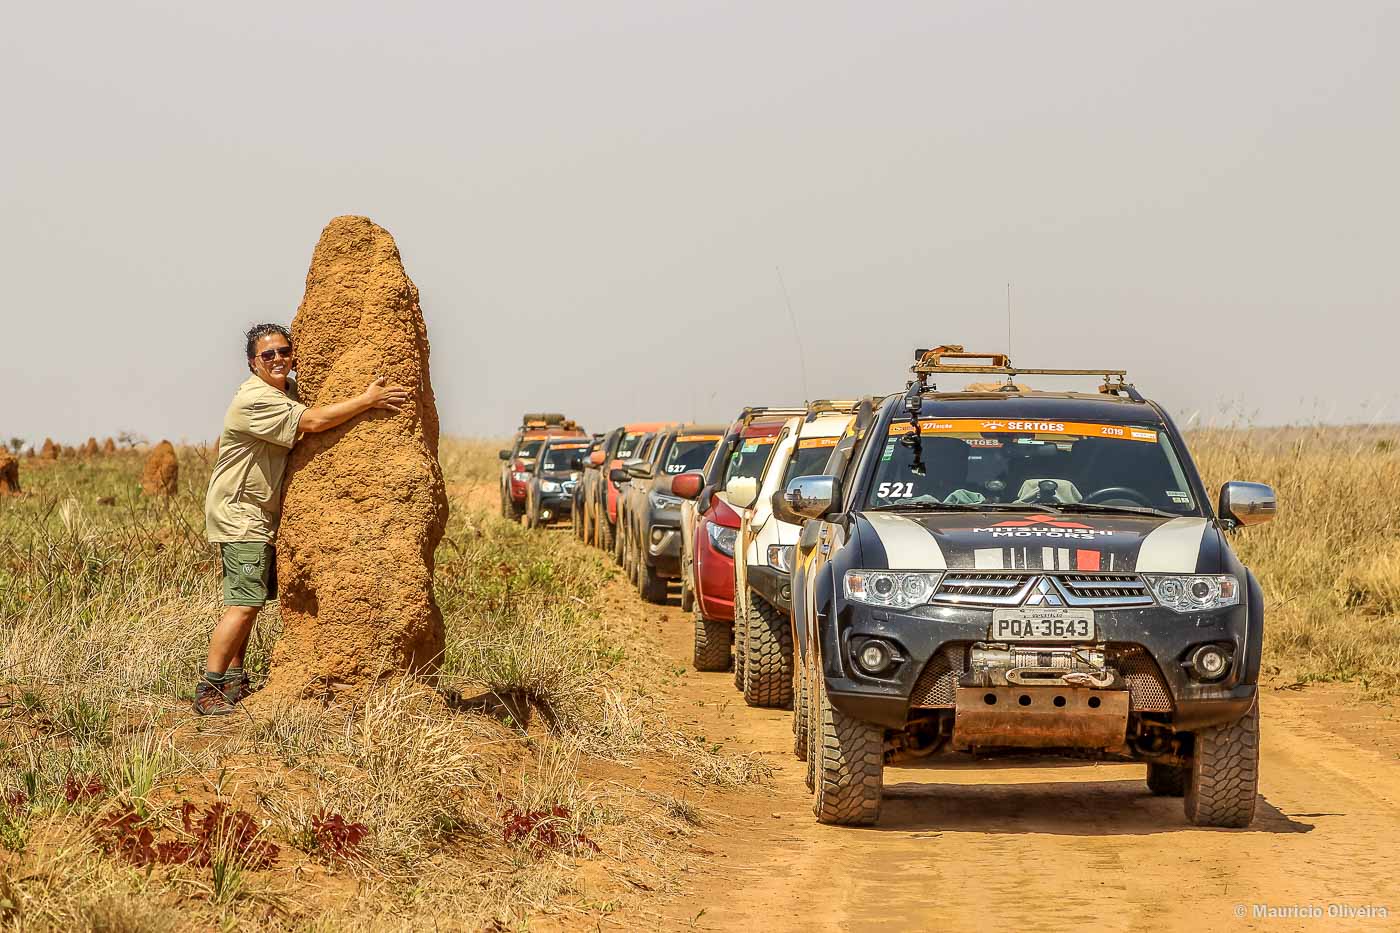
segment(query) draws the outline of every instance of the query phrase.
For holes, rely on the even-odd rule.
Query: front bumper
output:
[[[822,653],[828,693],[833,704],[852,717],[898,729],[907,723],[913,690],[925,668],[935,656],[945,657],[971,644],[989,642],[993,609],[976,607],[921,606],[908,612],[839,601],[835,619],[822,619]],[[1256,694],[1253,672],[1258,664],[1248,656],[1250,613],[1245,603],[1238,606],[1203,613],[1181,614],[1159,606],[1095,610],[1098,643],[1116,652],[1144,655],[1155,662],[1171,708],[1144,713],[1182,732],[1233,721],[1246,713]],[[1227,644],[1232,650],[1231,672],[1219,682],[1208,684],[1194,678],[1183,661],[1192,650],[1203,643]],[[890,671],[877,677],[864,674],[853,662],[854,645],[872,635],[894,644],[903,660]]]
[[[567,517],[571,514],[573,506],[573,492],[562,492],[558,493],[540,493],[539,500],[541,510],[549,510],[553,515],[552,520],[563,517]]]
[[[767,602],[785,613],[791,613],[791,578],[789,574],[767,565],[747,565],[747,578],[749,587]]]
[[[676,578],[680,576],[681,538],[681,529],[653,523],[649,530],[647,545],[648,565],[662,578]]]

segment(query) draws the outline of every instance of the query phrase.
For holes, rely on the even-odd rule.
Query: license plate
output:
[[[1092,609],[1004,609],[994,610],[991,637],[993,641],[1093,641],[1096,635]]]

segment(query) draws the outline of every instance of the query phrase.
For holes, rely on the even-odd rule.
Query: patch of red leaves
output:
[[[343,859],[351,859],[357,854],[359,846],[368,834],[368,827],[359,822],[347,822],[340,813],[327,814],[323,811],[311,819],[311,828],[319,851]]]
[[[157,842],[151,825],[127,804],[95,823],[93,832],[99,847],[107,854],[142,867],[157,864],[177,864],[205,867],[211,864],[216,853],[223,849],[233,854],[248,868],[258,871],[271,867],[279,854],[278,846],[260,837],[258,825],[252,816],[244,811],[229,808],[223,802],[215,802],[202,813],[192,804],[186,803],[181,806],[181,822],[188,839]]]
[[[105,786],[98,775],[85,775],[69,774],[65,779],[63,794],[65,799],[70,805],[82,800],[90,800],[101,796],[105,791]]]
[[[571,813],[567,806],[557,805],[547,810],[535,810],[523,812],[513,807],[504,814],[503,839],[508,844],[527,844],[530,849],[538,854],[546,850],[600,852],[600,847],[583,833],[570,833],[568,823]]]

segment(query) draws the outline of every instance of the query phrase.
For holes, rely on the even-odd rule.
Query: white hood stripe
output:
[[[878,536],[886,552],[888,568],[894,570],[943,570],[947,568],[943,553],[933,535],[919,523],[905,517],[890,513],[866,512],[861,516],[867,520]]]
[[[1148,534],[1140,546],[1135,568],[1137,572],[1180,573],[1194,573],[1197,566],[1202,539],[1208,524],[1206,519],[1198,517],[1180,517],[1162,524]]]

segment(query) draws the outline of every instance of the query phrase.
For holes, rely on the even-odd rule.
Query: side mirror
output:
[[[751,477],[735,477],[730,479],[725,488],[729,503],[733,507],[737,509],[746,509],[752,507],[757,497],[758,491],[758,483],[756,479]]]
[[[772,495],[770,501],[773,516],[779,521],[790,524],[799,525],[805,523],[805,518],[793,511],[787,500],[785,490],[777,490]]]
[[[1220,518],[1242,526],[1261,524],[1272,520],[1277,512],[1277,499],[1274,491],[1269,485],[1247,482],[1232,481],[1224,484],[1220,492],[1217,511]]]
[[[624,469],[630,477],[640,479],[650,476],[650,465],[647,460],[639,459],[630,459],[623,464]]]
[[[605,453],[601,450],[596,450],[589,454],[588,461],[589,465],[596,467],[601,466],[605,458]]]
[[[823,518],[831,509],[838,499],[840,482],[838,477],[827,475],[797,477],[789,483],[783,494],[788,509],[800,520]]]
[[[609,473],[609,478],[614,485],[622,485],[627,483],[631,478],[630,474],[623,468],[613,468]]]
[[[692,500],[696,499],[699,495],[703,486],[703,474],[698,471],[690,471],[674,477],[671,483],[671,493],[683,499]]]
[[[510,459],[510,451],[507,449],[503,449],[498,451],[498,456],[500,460],[506,460]]]

